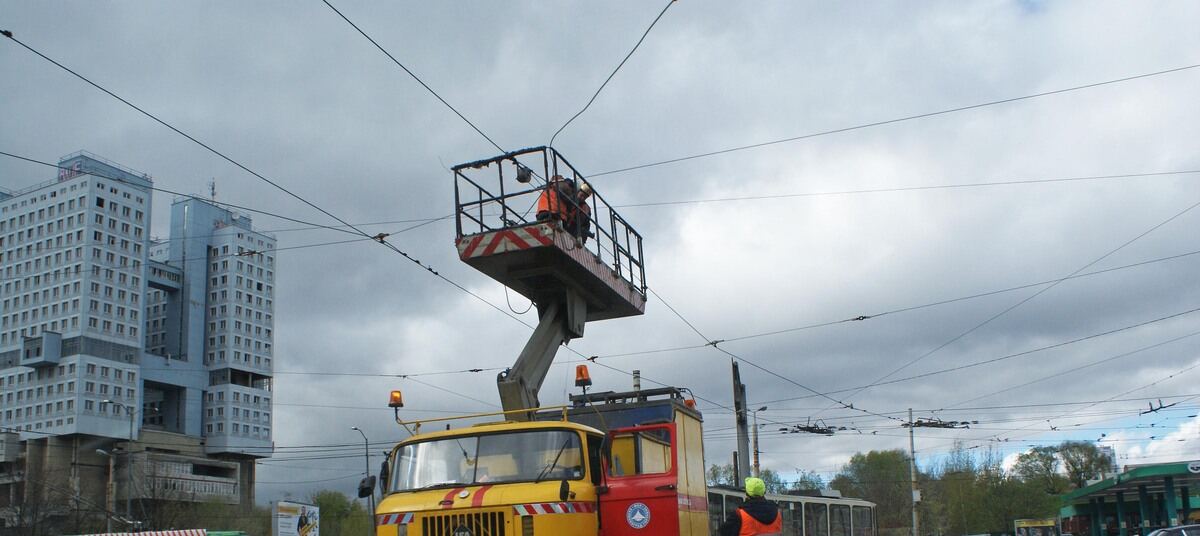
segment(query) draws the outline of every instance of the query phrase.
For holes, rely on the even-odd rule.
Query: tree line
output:
[[[968,448],[959,443],[946,457],[918,469],[917,480],[922,500],[917,504],[921,535],[1011,533],[1015,519],[1055,517],[1060,506],[1060,496],[1070,490],[1085,486],[1089,480],[1111,476],[1112,459],[1092,443],[1083,441],[1067,441],[1058,445],[1037,447],[1019,455],[1010,468],[1003,467],[1003,458],[996,450]],[[764,469],[760,474],[771,493],[786,493],[799,490],[833,489],[845,496],[865,499],[876,503],[878,524],[882,536],[896,536],[909,534],[912,520],[911,482],[908,452],[896,449],[855,454],[828,483],[812,471],[802,471],[796,480],[787,481],[774,470]],[[742,487],[733,481],[733,468],[729,465],[712,465],[708,471],[709,484]]]

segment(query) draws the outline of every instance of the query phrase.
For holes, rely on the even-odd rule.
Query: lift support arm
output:
[[[505,411],[539,408],[538,393],[553,361],[559,346],[572,339],[583,336],[587,315],[587,302],[575,291],[567,290],[565,300],[552,302],[538,306],[540,321],[514,365],[497,376],[497,383],[502,406]],[[531,413],[510,413],[511,418],[523,421],[530,420]]]

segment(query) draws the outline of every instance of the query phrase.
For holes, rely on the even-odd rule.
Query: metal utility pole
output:
[[[732,452],[732,462],[733,460],[732,468],[733,476],[732,474],[733,484],[736,486],[741,477],[739,469],[740,466],[739,461],[739,454],[736,450]]]
[[[375,532],[375,523],[374,486],[372,486],[372,493],[369,497],[369,505],[368,514],[369,518],[368,529],[368,536],[374,536]],[[366,478],[370,479],[369,442],[365,434],[359,427],[355,426],[351,428],[361,434],[364,440],[364,456],[365,472]]]
[[[760,466],[759,433],[759,429],[757,421],[757,413],[766,410],[768,406],[764,406],[753,411],[753,477],[760,477]]]
[[[918,488],[917,476],[915,462],[915,448],[914,423],[911,407],[908,410],[908,426],[910,434],[910,469],[912,509],[912,536],[919,536],[919,516],[917,506],[920,499],[920,492]]]
[[[919,517],[917,506],[920,501],[920,491],[918,487],[915,459],[915,448],[914,429],[918,427],[950,429],[969,428],[970,424],[978,424],[978,421],[946,421],[936,418],[923,418],[919,420],[913,420],[912,408],[908,408],[908,421],[902,425],[909,428],[910,442],[910,469],[912,493],[912,536],[919,536]]]
[[[734,397],[734,406],[736,419],[738,463],[737,472],[739,479],[751,475],[751,462],[748,433],[748,428],[746,404],[746,386],[741,382],[739,369],[737,361],[731,360]],[[740,485],[739,481],[734,485]]]

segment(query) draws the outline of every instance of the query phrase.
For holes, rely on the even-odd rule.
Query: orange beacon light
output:
[[[575,385],[578,387],[587,387],[592,385],[592,382],[587,365],[580,364],[576,366],[576,372]]]

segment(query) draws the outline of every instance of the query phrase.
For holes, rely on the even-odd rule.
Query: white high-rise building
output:
[[[146,344],[150,352],[166,358],[169,362],[186,361],[185,369],[203,371],[203,416],[195,423],[202,428],[193,432],[205,436],[207,452],[261,456],[271,448],[271,388],[274,353],[275,239],[254,230],[250,218],[195,198],[180,198],[173,204],[171,241],[152,245],[152,267],[182,270],[178,291],[152,290],[148,296]],[[147,396],[158,399],[150,385]],[[153,420],[155,413],[152,408],[147,415]]]
[[[158,242],[149,240],[152,185],[150,176],[81,151],[63,158],[56,180],[10,190],[11,177],[0,180],[0,256],[0,441],[10,453],[18,441],[22,457],[0,460],[0,497],[34,489],[24,481],[36,472],[66,475],[55,488],[105,504],[107,478],[114,478],[116,499],[209,501],[253,505],[254,460],[271,454],[274,342],[275,239],[254,230],[250,219],[198,198],[178,198],[172,206],[170,239]]]
[[[147,286],[148,227],[151,202],[149,177],[82,153],[64,158],[58,179],[9,193],[0,202],[0,399],[0,426],[29,436],[75,434],[128,438],[128,410],[141,407],[141,377],[139,367],[143,351],[143,309]],[[98,178],[91,171],[119,180]]]

